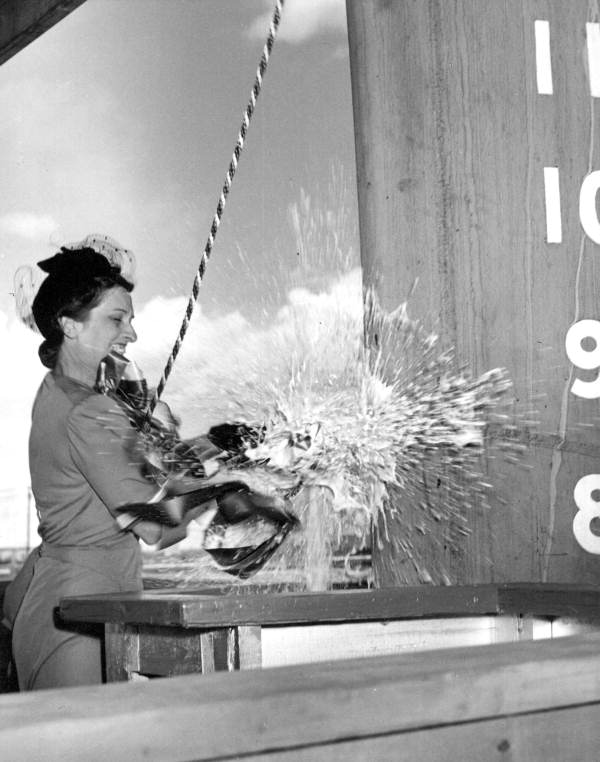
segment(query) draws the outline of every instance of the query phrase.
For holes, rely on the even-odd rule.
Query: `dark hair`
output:
[[[55,366],[64,337],[59,318],[66,316],[83,322],[89,313],[101,300],[106,291],[119,285],[131,293],[134,285],[122,277],[119,267],[111,265],[107,258],[90,248],[68,249],[64,247],[52,257],[38,263],[39,267],[49,274],[42,283],[33,301],[32,310],[36,325],[45,339],[38,351],[42,363],[52,370]]]

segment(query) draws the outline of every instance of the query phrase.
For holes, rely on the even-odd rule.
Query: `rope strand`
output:
[[[192,287],[192,291],[178,335],[174,344],[155,393],[148,407],[148,417],[151,417],[156,405],[162,394],[188,329],[200,289],[200,285],[204,276],[207,264],[210,257],[226,203],[242,151],[249,126],[262,85],[262,79],[265,74],[280,21],[284,0],[277,0],[269,29],[268,37],[264,46],[249,100],[244,113],[236,144],[232,155],[205,246]]]

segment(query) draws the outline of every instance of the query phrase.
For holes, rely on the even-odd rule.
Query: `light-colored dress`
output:
[[[98,683],[102,681],[102,632],[59,620],[57,614],[58,603],[65,596],[142,590],[141,555],[138,540],[127,528],[132,519],[118,515],[116,508],[130,502],[151,501],[158,489],[142,475],[138,437],[125,412],[117,402],[71,379],[49,373],[42,383],[34,403],[30,439],[30,467],[33,491],[40,522],[41,546],[33,552],[21,575],[8,590],[5,599],[5,619],[13,628],[13,650],[20,690]]]

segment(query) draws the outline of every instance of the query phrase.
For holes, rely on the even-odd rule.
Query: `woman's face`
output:
[[[132,325],[134,314],[130,294],[120,286],[115,286],[105,292],[100,301],[88,314],[83,321],[71,321],[71,330],[72,336],[66,335],[75,343],[72,347],[80,362],[91,369],[97,369],[102,359],[108,355],[112,349],[124,354],[128,343],[136,341],[137,337]]]

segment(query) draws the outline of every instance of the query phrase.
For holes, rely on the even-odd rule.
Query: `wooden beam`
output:
[[[370,762],[374,760],[393,762],[413,762],[420,759],[429,762],[447,762],[452,759],[467,762],[514,760],[522,762],[563,762],[567,760],[589,761],[597,759],[599,733],[597,728],[598,704],[588,706],[475,722],[431,728],[405,733],[394,733],[384,736],[288,750],[249,758],[253,762],[275,761],[280,762],[347,762]]]
[[[600,726],[596,720],[600,705],[600,635],[546,641],[455,649],[393,657],[380,657],[244,672],[195,675],[150,681],[33,692],[0,697],[0,747],[5,758],[15,762],[33,759],[67,762],[84,758],[88,761],[219,760],[240,758],[297,759],[498,759],[503,758],[535,760],[595,759],[597,755],[579,754],[578,749],[600,746]],[[375,751],[392,735],[399,736],[395,752],[378,755]],[[444,755],[443,748],[460,749],[460,739],[453,741],[455,730],[465,738],[465,753]],[[542,743],[545,734],[556,724],[563,736]],[[426,749],[429,738],[439,746],[437,755],[413,752]],[[540,755],[517,754],[519,744],[529,750],[540,744]],[[483,742],[492,744],[489,753],[476,755]],[[547,747],[556,742],[560,746],[562,757]]]
[[[86,0],[0,0],[0,64],[5,62],[36,39],[82,4]]]
[[[580,621],[598,621],[600,609],[600,590],[598,586],[566,584],[537,584],[529,583],[523,584],[514,583],[498,586],[498,602],[499,610],[503,613],[519,614],[535,616],[574,618]]]
[[[61,617],[68,621],[190,627],[227,627],[241,625],[272,625],[339,622],[378,621],[452,616],[459,617],[493,614],[514,614],[598,619],[600,608],[600,587],[590,585],[539,583],[508,583],[459,586],[417,586],[363,590],[330,591],[322,593],[274,593],[222,594],[206,591],[182,590],[146,591],[142,593],[122,593],[81,596],[62,599],[60,606]]]
[[[192,590],[147,591],[142,593],[122,593],[84,596],[62,599],[60,606],[61,617],[68,621],[138,623],[164,626],[207,627],[296,623],[373,621],[432,616],[463,616],[499,613],[497,587],[493,585],[446,587],[422,586],[383,589],[332,591],[321,593],[257,593],[229,595],[198,593]]]

